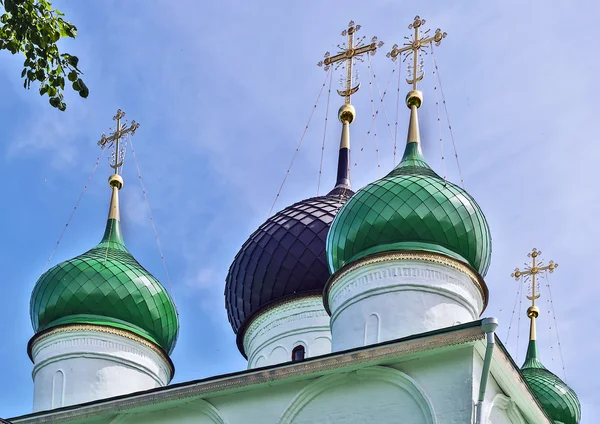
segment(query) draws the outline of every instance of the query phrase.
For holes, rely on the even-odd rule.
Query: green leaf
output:
[[[72,66],[76,68],[78,65],[79,60],[78,57],[74,56],[69,56],[68,59],[68,63]]]
[[[17,11],[17,7],[14,1],[12,0],[5,0],[4,5],[5,9],[8,13],[15,14]]]
[[[19,53],[24,55],[24,62],[21,74],[24,88],[30,88],[31,82],[39,81],[39,86],[38,90],[41,96],[47,95],[52,106],[64,111],[67,105],[64,101],[65,80],[70,81],[74,90],[84,98],[90,93],[87,87],[79,77],[83,73],[78,69],[79,61],[77,57],[65,52],[61,52],[57,43],[62,37],[76,38],[77,34],[77,29],[75,25],[65,20],[63,13],[53,8],[50,0],[0,0],[0,50],[5,50],[15,54]]]
[[[75,38],[77,34],[77,28],[73,25],[68,22],[67,22],[60,20],[60,32],[62,37],[66,37]]]

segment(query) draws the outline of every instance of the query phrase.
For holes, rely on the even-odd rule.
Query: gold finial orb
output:
[[[345,104],[340,107],[340,108],[338,112],[338,115],[340,122],[349,124],[352,123],[355,117],[356,113],[355,108],[350,104]]]
[[[406,99],[406,103],[409,108],[414,105],[418,108],[420,107],[423,101],[423,94],[421,91],[417,90],[412,90],[407,94]]]
[[[528,318],[537,318],[539,315],[539,308],[536,306],[530,306],[527,310],[527,314]]]
[[[123,179],[120,175],[116,174],[114,174],[110,176],[108,180],[109,184],[111,187],[115,187],[119,190],[122,188],[123,184]]]

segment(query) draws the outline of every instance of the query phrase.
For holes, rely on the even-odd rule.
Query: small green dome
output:
[[[168,355],[172,352],[177,339],[179,326],[177,312],[171,297],[157,279],[141,266],[129,252],[123,243],[119,219],[109,219],[103,239],[98,245],[83,254],[54,266],[39,278],[32,293],[30,303],[30,312],[33,328],[36,333],[56,326],[68,324],[91,324],[108,326],[127,330],[145,338],[162,348]]]
[[[418,140],[408,143],[402,160],[395,169],[383,178],[368,185],[357,192],[342,208],[331,225],[327,240],[327,254],[330,271],[334,273],[342,267],[359,259],[375,253],[401,251],[423,251],[440,253],[469,264],[484,277],[489,266],[491,255],[491,235],[486,219],[474,199],[463,189],[443,179],[430,168],[423,158]]]
[[[535,340],[531,340],[529,346],[526,360],[521,369],[522,375],[531,388],[535,396],[549,416],[554,422],[562,424],[579,424],[581,417],[581,407],[577,396],[571,388],[557,376],[545,368],[539,360],[537,356],[537,349]]]

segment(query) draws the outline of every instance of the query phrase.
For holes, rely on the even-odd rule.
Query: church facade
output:
[[[232,262],[225,284],[225,306],[241,354],[248,359],[248,370],[169,386],[175,368],[169,356],[177,341],[179,327],[177,311],[168,292],[129,252],[120,233],[119,192],[124,183],[120,173],[119,139],[136,128],[121,125],[122,112],[116,114],[117,130],[103,142],[116,144],[108,218],[102,242],[84,254],[54,266],[40,277],[31,296],[31,316],[35,333],[27,348],[33,364],[34,398],[33,413],[10,419],[14,423],[261,423],[577,424],[582,417],[579,402],[573,390],[543,366],[537,353],[535,325],[539,312],[534,305],[527,311],[532,323],[527,358],[522,367],[515,363],[496,335],[498,324],[495,318],[483,318],[489,295],[485,277],[492,255],[491,232],[480,206],[465,190],[439,176],[427,163],[421,149],[418,110],[424,100],[416,85],[421,78],[416,64],[421,49],[446,37],[439,29],[430,37],[422,29],[423,22],[418,16],[410,26],[415,35],[402,49],[395,45],[389,55],[393,58],[405,56],[415,61],[406,103],[410,113],[407,140],[401,162],[384,177],[354,192],[349,177],[350,129],[356,113],[350,97],[358,90],[347,77],[339,118],[341,129],[337,179],[330,193],[298,202],[273,215],[250,236]],[[347,49],[321,62],[327,69],[342,61],[350,77],[355,58],[381,48],[375,37],[365,46],[354,39],[360,27],[352,22],[344,32]]]

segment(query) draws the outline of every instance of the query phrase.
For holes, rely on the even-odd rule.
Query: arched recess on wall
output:
[[[282,346],[283,345],[279,345],[273,348],[268,356],[269,363],[279,363],[288,362],[291,354],[286,347]]]
[[[508,397],[502,394],[497,394],[490,403],[487,411],[485,415],[486,416],[485,423],[489,423],[493,412],[494,408],[496,408],[505,412],[511,423],[518,424],[527,424],[519,409],[515,402]]]
[[[257,368],[258,368],[262,366],[266,363],[266,359],[267,360],[265,355],[261,355],[253,362],[255,363],[251,366]]]
[[[371,313],[367,318],[365,323],[364,340],[364,345],[366,346],[375,344],[379,343],[380,335],[380,316],[376,313]]]
[[[52,382],[52,408],[59,408],[63,406],[64,400],[64,394],[65,376],[63,370],[57,370],[53,377]]]
[[[213,424],[228,424],[221,416],[219,412],[212,404],[205,400],[201,399],[196,399],[196,400],[178,405],[168,409],[158,409],[156,405],[154,407],[155,410],[142,413],[126,413],[120,414],[111,421],[110,424],[124,424],[145,422],[144,416],[150,416],[155,418],[156,413],[160,411],[162,413],[167,414],[170,412],[176,413],[182,411],[187,411],[195,413],[193,414],[203,415]],[[206,421],[198,421],[202,423]]]
[[[405,391],[416,401],[428,423],[437,424],[437,419],[431,402],[425,393],[415,381],[411,377],[404,373],[395,369],[381,366],[373,366],[348,373],[328,375],[317,379],[305,387],[296,395],[283,414],[278,424],[292,424],[294,420],[308,404],[328,389],[343,385],[355,376],[360,379],[385,382],[396,386]]]

